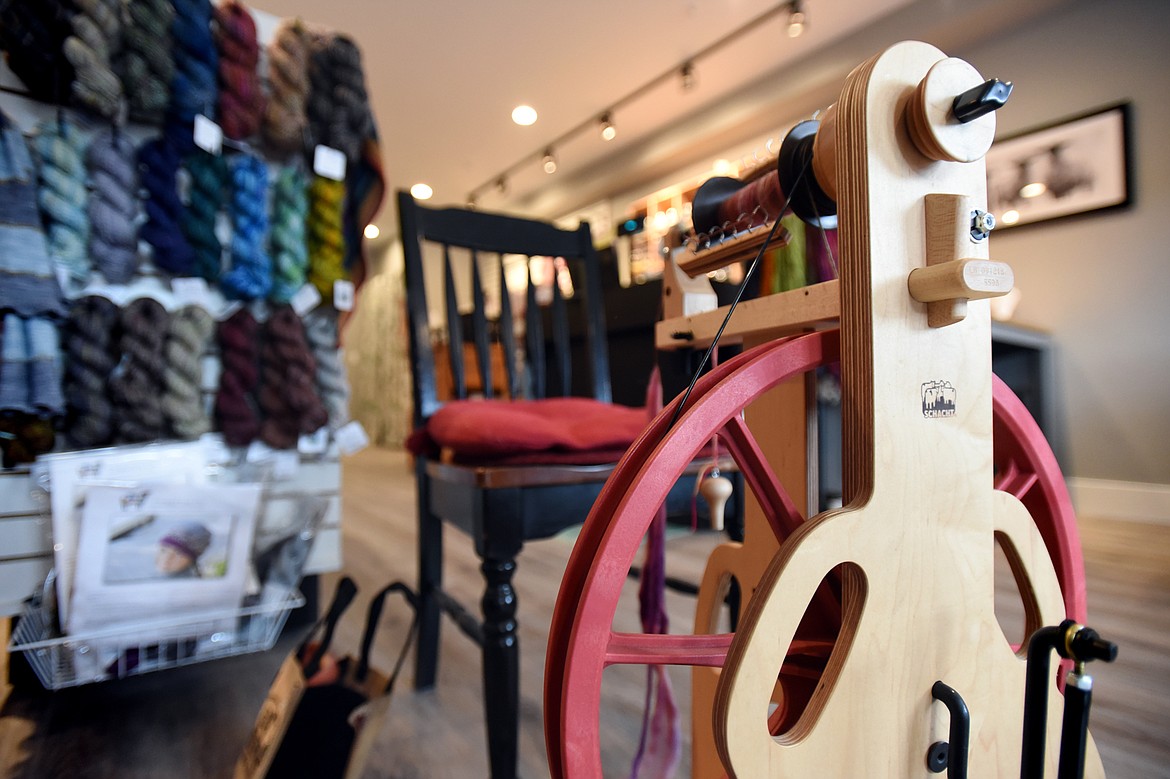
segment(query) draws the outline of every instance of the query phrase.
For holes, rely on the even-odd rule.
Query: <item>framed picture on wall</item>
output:
[[[996,141],[986,156],[989,208],[998,220],[997,229],[1032,223],[1094,211],[1127,206],[1130,202],[1131,162],[1129,148],[1129,103],[1122,103]]]

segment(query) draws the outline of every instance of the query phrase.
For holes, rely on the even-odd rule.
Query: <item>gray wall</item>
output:
[[[956,53],[985,73],[1016,82],[1016,92],[998,118],[999,136],[1010,134],[1124,99],[1132,100],[1133,207],[1128,209],[1014,228],[992,236],[992,256],[1012,264],[1022,296],[1014,321],[1049,331],[1057,344],[1057,366],[1067,445],[1064,471],[1070,476],[1170,484],[1170,252],[1167,248],[1170,229],[1170,67],[1165,56],[1170,39],[1170,4],[1164,0],[1116,0],[1106,3],[1085,1],[1070,3],[1023,27]]]

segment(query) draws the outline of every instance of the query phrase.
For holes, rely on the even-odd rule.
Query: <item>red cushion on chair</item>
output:
[[[641,432],[649,420],[646,410],[581,398],[552,398],[532,401],[468,400],[447,403],[428,420],[424,431],[416,431],[406,446],[416,454],[445,450],[457,461],[484,460],[517,464],[548,463],[596,463],[616,461]]]

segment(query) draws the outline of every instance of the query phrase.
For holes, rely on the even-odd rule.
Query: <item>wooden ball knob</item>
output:
[[[704,480],[700,486],[699,491],[708,504],[710,516],[711,528],[718,530],[722,530],[724,526],[724,511],[725,505],[733,490],[732,484],[726,477],[714,476]]]

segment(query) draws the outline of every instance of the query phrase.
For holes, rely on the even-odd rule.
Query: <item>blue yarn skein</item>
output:
[[[46,120],[40,124],[35,142],[40,162],[39,175],[38,202],[47,236],[49,253],[54,264],[65,271],[67,292],[80,290],[88,280],[90,268],[87,252],[89,221],[85,206],[87,196],[84,161],[85,141],[72,123],[62,119]]]
[[[175,49],[174,55],[175,68],[171,89],[171,100],[167,113],[165,134],[183,155],[194,149],[193,123],[195,115],[202,114],[214,120],[218,94],[218,55],[211,30],[212,8],[209,0],[173,0],[175,12],[171,28]]]
[[[144,205],[148,221],[140,228],[139,238],[153,247],[153,261],[155,266],[174,275],[190,276],[194,267],[194,252],[180,229],[180,221],[184,208],[177,191],[176,180],[180,160],[178,151],[162,137],[144,143],[138,152],[142,186],[146,193]]]
[[[231,209],[233,226],[233,235],[231,243],[231,269],[222,276],[221,285],[228,298],[250,300],[267,297],[273,283],[271,260],[266,251],[266,240],[268,229],[268,219],[266,206],[267,168],[264,162],[255,156],[244,154],[235,158],[231,167],[231,175],[233,188]]]
[[[109,283],[125,284],[132,278],[138,266],[137,239],[135,224],[138,211],[137,188],[137,171],[133,146],[124,135],[106,132],[93,139],[87,153],[87,168],[92,190],[88,202],[90,229],[89,253],[96,268]]]
[[[273,302],[286,303],[305,283],[308,264],[308,251],[306,241],[306,218],[308,206],[307,182],[304,173],[295,166],[287,166],[280,169],[273,187],[273,208],[270,245],[273,264],[273,284],[270,297]]]

